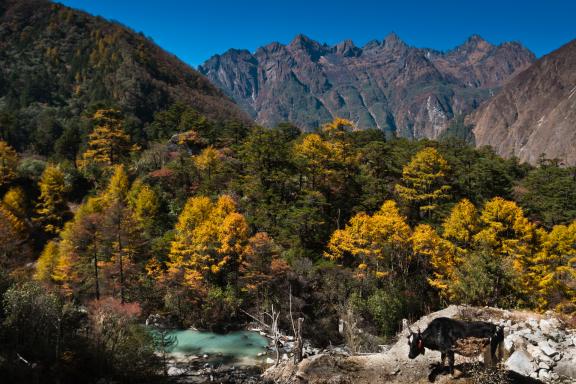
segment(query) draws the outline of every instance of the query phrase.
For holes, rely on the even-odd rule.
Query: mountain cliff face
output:
[[[547,158],[558,158],[566,164],[572,165],[576,163],[576,41],[575,39],[559,49],[543,57],[504,86],[500,93],[484,105],[471,117],[470,122],[475,125],[473,132],[477,145],[492,145],[500,155],[507,156],[515,155],[522,161],[536,163],[540,155],[544,154]]]
[[[509,78],[527,67],[534,59],[534,55],[518,43],[507,43],[497,46],[492,45],[478,36],[473,36],[462,45],[446,53],[408,46],[393,33],[382,41],[373,41],[360,48],[348,40],[333,46],[323,45],[300,34],[288,45],[273,43],[257,49],[254,54],[244,50],[231,50],[211,58],[199,67],[200,71],[231,97],[258,122],[264,125],[273,125],[283,121],[291,121],[304,128],[312,129],[336,116],[348,118],[362,127],[380,128],[391,135],[415,138],[437,138],[446,128],[448,121],[457,115],[469,113],[498,89]]]
[[[33,130],[38,116],[49,114],[57,119],[68,119],[79,116],[92,106],[102,103],[119,108],[136,123],[146,123],[152,119],[154,112],[165,109],[174,102],[181,102],[194,108],[215,121],[233,119],[250,122],[249,117],[202,75],[172,55],[164,51],[143,35],[118,24],[49,1],[31,0],[9,0],[0,2],[0,111],[12,114],[14,120],[25,125],[12,131],[19,131],[23,137],[34,134]],[[0,137],[5,135],[0,128]]]

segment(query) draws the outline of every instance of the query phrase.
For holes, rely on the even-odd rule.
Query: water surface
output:
[[[172,349],[171,354],[176,357],[183,357],[192,355],[201,356],[205,354],[212,356],[220,357],[221,362],[243,362],[247,363],[259,361],[258,354],[265,352],[268,341],[265,337],[256,332],[246,331],[231,332],[226,334],[220,334],[209,332],[189,330],[176,330],[169,333],[175,336],[178,341],[176,346]]]

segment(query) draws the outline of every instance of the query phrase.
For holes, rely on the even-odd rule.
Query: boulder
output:
[[[532,356],[527,352],[523,350],[517,350],[511,355],[505,363],[505,366],[510,370],[514,371],[523,375],[528,376],[536,371],[537,367],[533,360]]]
[[[552,347],[551,347],[547,341],[540,341],[538,344],[538,345],[540,349],[545,355],[549,357],[553,357],[558,354],[558,351]]]
[[[553,371],[560,376],[566,377],[571,379],[576,380],[576,356],[572,356],[571,358],[565,358],[559,361]]]

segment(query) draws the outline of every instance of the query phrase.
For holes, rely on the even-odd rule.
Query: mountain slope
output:
[[[198,69],[230,96],[261,124],[270,125],[289,120],[305,128],[312,129],[336,116],[349,118],[362,127],[380,128],[392,135],[417,138],[422,137],[436,138],[444,131],[449,120],[456,115],[469,113],[488,97],[511,76],[525,68],[534,60],[534,54],[515,42],[494,46],[477,36],[472,37],[459,47],[446,53],[410,47],[392,33],[382,41],[373,41],[360,48],[348,40],[331,47],[314,41],[300,34],[288,45],[273,43],[260,48],[253,54],[245,50],[229,50],[225,54],[213,56]]]
[[[547,158],[557,158],[570,165],[576,164],[576,104],[576,39],[557,50],[543,57],[513,79],[504,87],[500,93],[477,111],[470,120],[475,126],[473,132],[477,145],[492,145],[500,155],[507,156],[515,155],[522,161],[536,163],[540,155],[544,153]]]
[[[5,1],[0,7],[0,110],[19,113],[17,120],[22,120],[23,116],[31,121],[21,128],[19,134],[31,134],[25,130],[33,130],[36,117],[44,112],[61,119],[77,116],[100,101],[121,108],[136,124],[145,123],[152,119],[154,112],[162,110],[177,101],[190,105],[213,120],[220,121],[231,119],[249,121],[249,117],[202,75],[156,45],[144,36],[116,23],[56,4],[44,0]]]

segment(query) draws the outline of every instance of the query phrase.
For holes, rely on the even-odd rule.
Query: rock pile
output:
[[[562,378],[576,381],[576,331],[567,329],[558,319],[548,314],[547,317],[538,319],[537,314],[524,320],[517,320],[509,319],[504,322],[506,336],[504,342],[504,347],[508,356],[505,366],[509,369],[530,377],[535,378],[548,382],[556,381]]]

